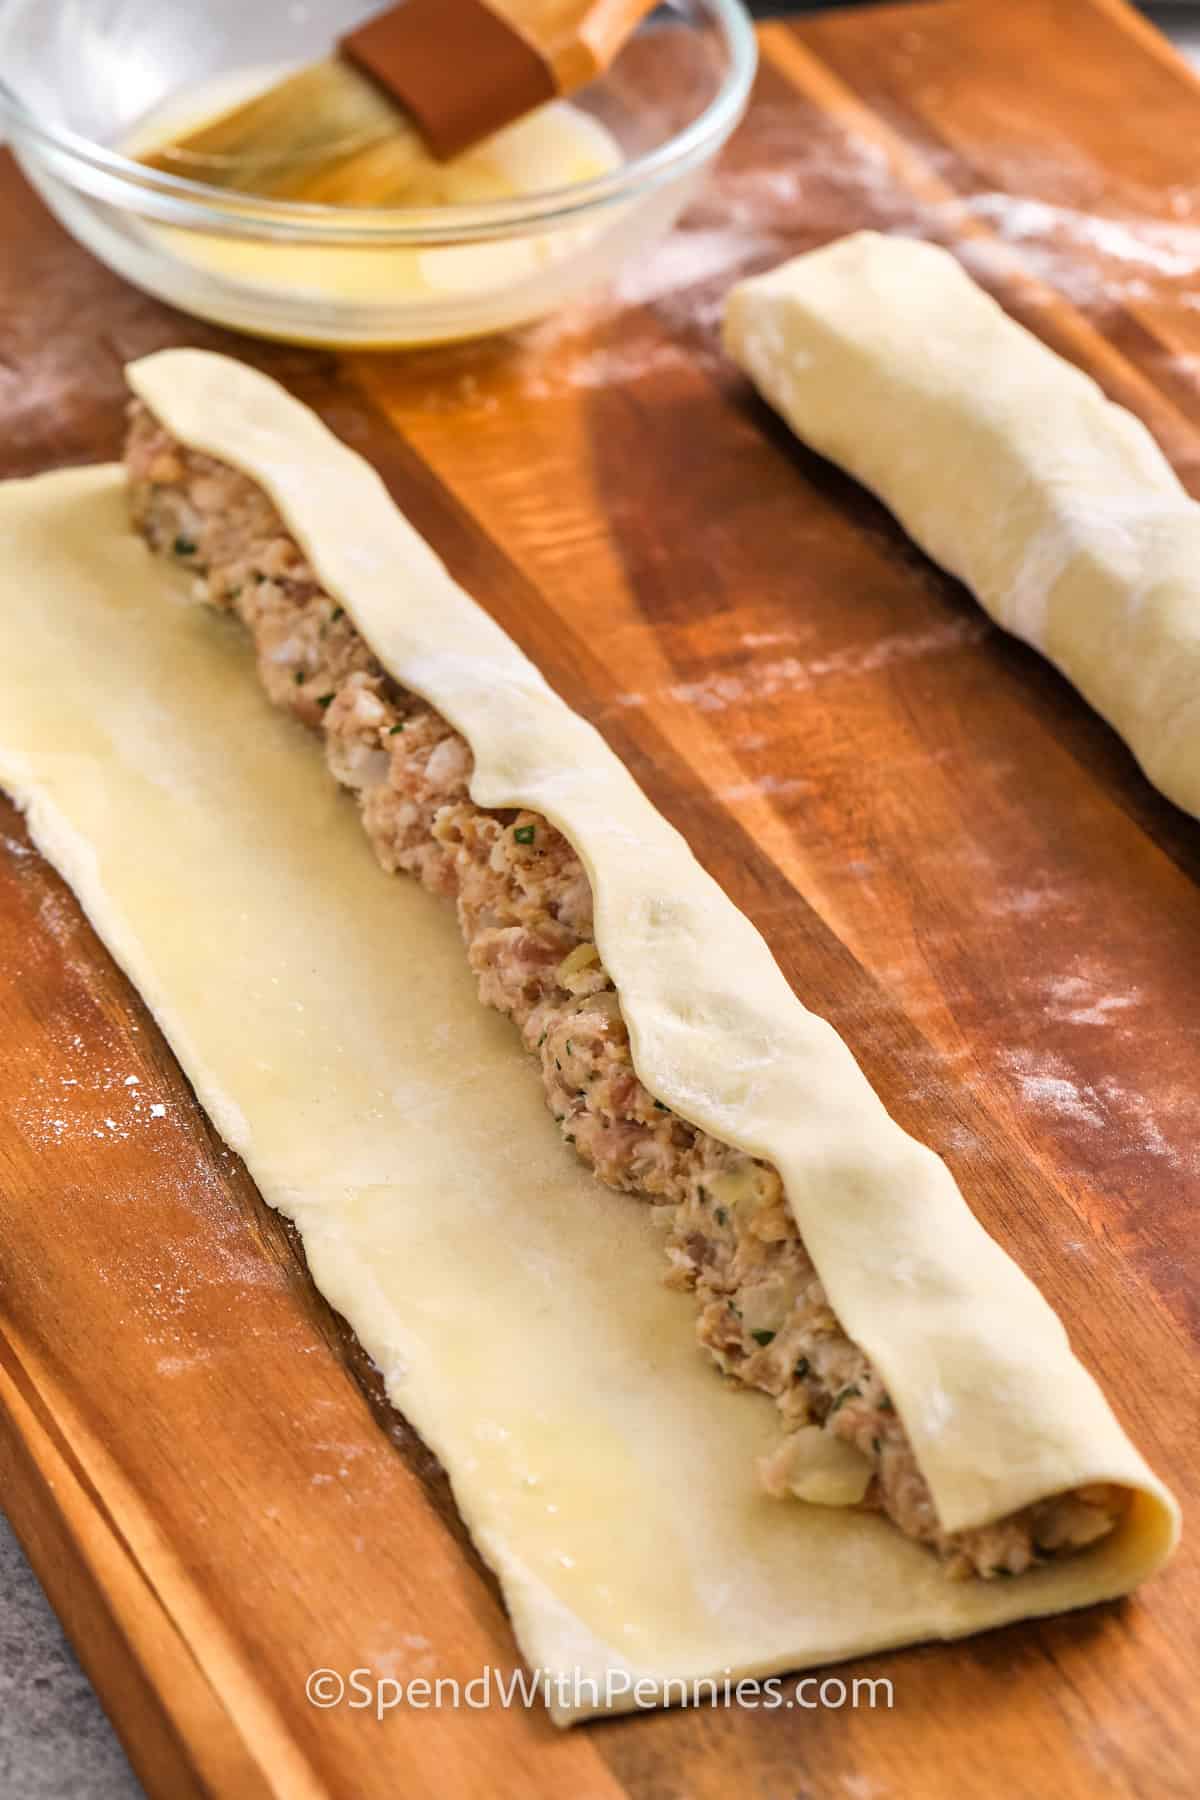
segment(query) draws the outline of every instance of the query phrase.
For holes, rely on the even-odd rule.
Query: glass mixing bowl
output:
[[[374,209],[251,199],[148,169],[121,152],[144,121],[199,84],[255,69],[280,69],[279,42],[287,42],[290,64],[319,60],[338,37],[375,9],[347,0],[302,0],[265,6],[222,0],[176,7],[154,0],[0,0],[0,117],[27,177],[68,230],[102,260],[140,287],[192,313],[265,336],[320,344],[378,347],[471,337],[540,317],[601,282],[669,230],[744,111],[757,60],[752,25],[739,0],[668,0],[643,23],[605,76],[572,101],[615,140],[621,159],[615,168],[581,181],[468,204]]]

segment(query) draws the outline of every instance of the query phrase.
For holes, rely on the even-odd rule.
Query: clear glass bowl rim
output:
[[[47,125],[33,114],[0,76],[0,122],[6,122],[20,148],[24,139],[51,153],[58,165],[80,163],[103,179],[115,198],[117,188],[153,197],[160,218],[168,207],[179,225],[310,243],[428,242],[504,236],[534,224],[544,227],[613,203],[630,200],[676,177],[718,148],[742,116],[759,58],[753,23],[741,0],[698,0],[719,28],[730,61],[720,88],[701,113],[671,139],[606,174],[581,183],[503,199],[433,208],[348,209],[293,201],[231,198],[229,191],[156,171],[67,129]],[[0,34],[6,9],[0,0]]]

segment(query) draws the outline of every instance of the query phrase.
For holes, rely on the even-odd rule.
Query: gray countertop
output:
[[[143,1793],[109,1724],[8,1524],[0,1515],[0,1794],[7,1800],[132,1800]]]
[[[97,1700],[6,1521],[0,1515],[0,1795],[6,1800],[137,1800],[143,1793]],[[1145,8],[1191,57],[1200,63],[1200,5],[1174,4]],[[755,8],[763,12],[789,10],[783,3]]]

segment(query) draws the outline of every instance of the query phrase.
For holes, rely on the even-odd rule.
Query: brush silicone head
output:
[[[338,52],[377,83],[413,117],[436,156],[447,159],[553,98],[558,90],[549,62],[482,0],[403,0],[341,39]]]

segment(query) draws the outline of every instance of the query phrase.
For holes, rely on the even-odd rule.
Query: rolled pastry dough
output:
[[[31,828],[159,1019],[201,1100],[271,1202],[297,1221],[315,1279],[383,1370],[389,1393],[444,1461],[466,1523],[501,1580],[521,1647],[534,1666],[594,1676],[615,1668],[658,1678],[778,1670],[1062,1609],[1125,1592],[1165,1558],[1177,1532],[1175,1504],[1129,1444],[1048,1306],[971,1215],[943,1164],[893,1124],[836,1034],[797,1002],[760,937],[711,881],[593,730],[572,714],[396,512],[375,474],[270,381],[203,352],[169,352],[133,367],[132,384],[175,435],[242,468],[269,491],[318,572],[398,679],[427,696],[472,743],[476,801],[542,811],[576,844],[594,885],[599,949],[623,996],[639,1071],[655,1093],[700,1126],[775,1160],[840,1318],[881,1368],[950,1528],[981,1523],[1063,1487],[1114,1480],[1134,1492],[1123,1528],[1094,1549],[1008,1582],[948,1582],[935,1559],[878,1516],[769,1500],[755,1491],[752,1463],[778,1432],[771,1402],[723,1385],[693,1346],[691,1302],[658,1286],[661,1254],[650,1209],[602,1189],[561,1145],[514,1033],[479,1006],[449,908],[376,868],[351,806],[331,788],[314,742],[260,697],[244,638],[207,609],[183,607],[124,520],[120,474],[110,469],[66,473],[0,489],[6,646],[0,662],[0,777],[27,810]],[[565,1722],[592,1709],[588,1693],[556,1713]]]
[[[874,491],[929,556],[964,581],[995,620],[1049,657],[1123,737],[1152,782],[1183,809],[1200,816],[1200,513],[1140,420],[1106,399],[1097,384],[1006,315],[947,252],[926,243],[863,231],[734,287],[726,306],[725,346],[802,439]]]

